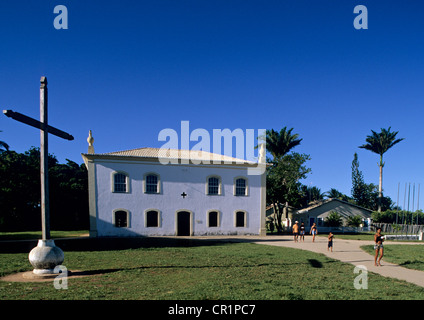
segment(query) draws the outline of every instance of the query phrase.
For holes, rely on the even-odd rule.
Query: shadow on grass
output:
[[[182,247],[210,246],[227,244],[245,242],[260,242],[275,241],[272,236],[267,239],[259,239],[254,237],[250,238],[224,238],[220,237],[215,239],[211,238],[207,238],[203,239],[187,237],[148,237],[138,236],[136,237],[102,237],[92,238],[88,237],[70,238],[54,239],[56,245],[65,252],[78,251],[98,251],[121,250],[144,248]],[[16,240],[0,241],[0,253],[29,253],[33,248],[37,246],[38,238],[31,240]],[[278,241],[291,241],[289,240],[283,240],[279,239]]]
[[[182,247],[208,246],[221,245],[230,243],[245,242],[252,242],[256,240],[252,240],[226,239],[221,238],[217,239],[203,239],[164,237],[139,237],[117,237],[91,238],[87,237],[64,239],[54,239],[56,245],[65,252],[80,251],[99,251],[122,250],[144,248]],[[0,253],[29,253],[33,248],[37,246],[38,239],[32,240],[0,241]]]
[[[312,267],[317,268],[322,268],[323,266],[321,262],[315,259],[308,259],[308,262]]]
[[[400,266],[417,265],[424,265],[424,261],[416,260],[408,260],[406,261],[405,261],[401,263],[399,263]]]

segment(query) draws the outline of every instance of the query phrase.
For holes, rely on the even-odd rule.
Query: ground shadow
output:
[[[65,252],[80,251],[99,251],[122,250],[144,248],[179,247],[209,246],[240,242],[234,239],[202,239],[186,237],[179,238],[177,237],[102,237],[92,238],[88,237],[59,239],[54,239],[56,246],[60,248]],[[38,240],[22,240],[12,241],[0,241],[0,253],[29,253],[33,248],[37,246]]]
[[[323,267],[322,262],[319,261],[315,259],[308,259],[308,262],[312,267],[317,268],[321,268]]]
[[[254,243],[282,241],[282,242],[293,241],[290,239],[285,239],[270,237],[263,238],[251,237],[223,237],[221,236],[216,238],[210,237],[202,239],[199,237],[161,237],[131,236],[133,237],[85,237],[71,238],[53,239],[56,245],[65,252],[80,251],[100,251],[121,250],[145,248],[180,247],[212,246],[217,245],[224,245],[234,243],[249,243],[254,242]],[[14,240],[0,241],[0,253],[29,253],[33,248],[37,246],[38,238],[31,240]]]

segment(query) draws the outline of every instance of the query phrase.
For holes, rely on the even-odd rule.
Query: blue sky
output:
[[[97,1],[26,1],[0,1],[0,108],[14,110],[35,118],[39,118],[39,81],[41,76],[47,76],[49,84],[49,124],[74,135],[75,140],[71,142],[52,136],[49,141],[50,150],[62,163],[67,158],[82,164],[81,153],[86,152],[88,131],[93,130],[95,152],[107,152],[143,147],[161,147],[158,135],[162,129],[171,128],[179,132],[181,121],[190,121],[190,129],[203,128],[212,133],[213,129],[280,129],[287,125],[304,140],[294,151],[310,154],[312,160],[307,163],[313,172],[303,183],[319,187],[323,191],[335,188],[350,196],[352,155],[357,151],[366,182],[378,184],[378,156],[358,147],[372,131],[391,126],[405,140],[386,153],[383,181],[384,192],[396,202],[400,182],[400,202],[402,206],[405,183],[423,183],[424,171],[421,162],[424,156],[422,126],[423,111],[424,33],[423,4],[418,1],[311,1],[294,0],[264,1],[205,0]],[[0,139],[8,143],[13,151],[23,152],[39,144],[39,131],[1,115],[0,120]],[[368,8],[368,30],[357,30],[353,27],[354,7],[361,4]],[[68,30],[56,30],[52,24],[56,16],[52,11],[56,5],[65,5],[68,10]]]

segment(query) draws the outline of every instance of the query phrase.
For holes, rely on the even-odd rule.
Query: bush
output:
[[[351,216],[347,218],[347,226],[352,227],[359,227],[362,223],[362,217],[358,215],[351,217]]]
[[[414,212],[402,210],[398,211],[394,210],[388,210],[383,212],[372,212],[372,218],[373,222],[378,223],[386,223],[393,224],[391,223],[406,224],[417,224],[417,215],[418,217],[418,224],[424,224],[424,214],[422,210],[418,210]]]
[[[326,226],[333,227],[338,227],[342,225],[342,216],[336,212],[334,211],[332,211],[327,217],[325,220],[325,222]]]

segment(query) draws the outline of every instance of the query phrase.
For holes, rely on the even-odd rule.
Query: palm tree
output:
[[[287,155],[291,149],[300,144],[301,140],[298,134],[292,134],[293,128],[289,129],[285,127],[278,132],[273,129],[267,129],[264,137],[259,138],[266,141],[266,150],[272,154],[274,163],[273,166],[267,169],[267,193],[267,197],[271,202],[276,220],[277,229],[280,230],[282,229],[281,219],[284,212],[280,211],[280,201],[282,201],[282,196],[286,197],[290,192],[291,186],[287,188],[287,177],[282,178],[280,171],[283,171],[295,164],[295,161],[282,161],[284,156],[291,157]],[[302,156],[298,155],[293,157],[299,160]],[[288,205],[287,197],[284,202],[286,202],[286,209]],[[257,149],[260,146],[256,146]]]
[[[325,222],[327,226],[332,227],[338,227],[342,225],[343,223],[342,217],[338,212],[334,211],[333,211],[325,218]]]
[[[0,141],[0,152],[7,151],[9,151],[9,145],[5,142],[4,141]],[[1,129],[0,132],[2,132]],[[3,149],[5,150],[2,150]]]
[[[320,188],[319,188],[315,186],[311,186],[309,187],[305,185],[304,184],[301,188],[303,196],[303,200],[302,202],[307,205],[308,205],[313,202],[323,200],[325,195],[325,193],[322,193]]]
[[[292,134],[293,128],[287,130],[287,127],[284,127],[278,132],[273,129],[269,130],[266,130],[266,145],[267,151],[269,151],[274,158],[274,159],[278,159],[282,157],[288,153],[291,149],[300,144],[303,139],[299,139],[299,134]]]
[[[382,174],[384,165],[383,158],[383,154],[396,144],[404,140],[404,138],[396,139],[398,132],[390,132],[391,126],[387,130],[382,128],[380,133],[376,133],[375,131],[371,130],[372,134],[367,136],[366,141],[367,143],[359,147],[373,152],[380,155],[380,161],[379,166],[380,170],[379,183],[379,198],[378,211],[381,212],[382,188]]]
[[[330,199],[337,199],[345,201],[349,201],[349,197],[338,190],[334,188],[331,188],[330,190],[324,193],[325,196]]]

